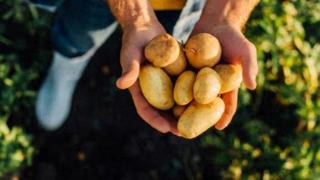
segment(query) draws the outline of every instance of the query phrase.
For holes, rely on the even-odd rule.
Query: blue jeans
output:
[[[109,28],[115,21],[115,20],[109,8],[106,3],[106,0],[29,0],[36,4],[54,7],[56,7],[55,17],[51,33],[53,45],[56,51],[65,56],[71,58],[80,56],[86,53],[90,49],[97,44],[98,40],[104,40],[103,34],[107,34]],[[171,33],[173,30],[180,15],[181,11],[161,11],[156,13],[159,20],[163,25],[167,32]],[[201,8],[199,4],[203,4],[202,0],[187,0],[190,4],[182,14],[189,14],[194,11],[198,11]],[[179,26],[179,33],[178,37],[187,37],[190,31],[192,24],[189,20],[184,20],[186,21]],[[181,38],[178,40],[185,41],[186,38]]]
[[[70,58],[80,56],[87,52],[87,51],[95,45],[94,39],[100,38],[95,36],[100,36],[106,28],[112,24],[115,20],[110,10],[107,5],[105,0],[32,0],[33,3],[44,5],[52,6],[56,6],[56,11],[52,29],[51,34],[52,38],[52,42],[55,49],[57,51],[63,55]]]

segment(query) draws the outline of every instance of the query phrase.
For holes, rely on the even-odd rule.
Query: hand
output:
[[[122,68],[122,76],[118,79],[116,83],[117,87],[121,89],[125,89],[129,88],[130,92],[138,114],[144,121],[154,128],[163,133],[171,132],[172,133],[178,135],[177,127],[175,119],[167,114],[159,111],[152,107],[146,100],[142,94],[139,84],[137,80],[139,75],[140,66],[144,60],[144,48],[147,43],[156,36],[162,34],[166,33],[163,27],[158,23],[149,24],[137,27],[129,27],[123,28],[122,46],[121,51],[120,57],[120,61]]]
[[[209,23],[199,21],[196,25],[194,29],[192,34],[197,34],[203,32],[209,33],[217,37],[221,44],[222,48],[222,60],[230,64],[235,64],[241,66],[243,71],[243,78],[245,86],[249,89],[252,90],[256,88],[256,84],[255,80],[258,72],[257,60],[256,49],[254,45],[244,36],[240,29],[235,26],[227,25],[229,24],[214,26],[210,26]],[[225,103],[225,111],[222,117],[215,126],[216,129],[222,130],[227,127],[230,123],[236,111],[237,107],[238,89],[222,95],[222,98]]]

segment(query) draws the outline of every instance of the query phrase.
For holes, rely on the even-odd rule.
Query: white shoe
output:
[[[70,112],[73,94],[77,84],[78,80],[81,78],[82,74],[90,59],[105,40],[109,38],[110,36],[115,30],[117,26],[117,23],[114,23],[107,28],[100,31],[96,31],[97,34],[93,36],[94,38],[95,46],[82,56],[74,58],[68,58],[56,52],[54,54],[53,61],[50,67],[49,72],[46,78],[44,83],[39,91],[36,103],[36,113],[39,123],[44,129],[49,130],[55,130],[59,128],[64,122],[67,118]]]
[[[54,130],[60,127],[68,117],[71,108],[72,98],[76,85],[82,74],[91,57],[95,51],[91,50],[84,55],[73,59],[67,58],[56,52],[54,54],[53,62],[50,67],[49,72],[38,94],[36,105],[36,114],[39,122],[41,126],[47,130]]]

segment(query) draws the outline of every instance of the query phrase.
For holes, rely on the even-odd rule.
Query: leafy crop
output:
[[[0,0],[0,177],[9,172],[14,172],[27,165],[31,165],[35,150],[32,144],[32,137],[28,134],[20,127],[15,126],[9,127],[7,123],[14,115],[24,121],[31,121],[35,94],[34,82],[39,76],[40,71],[45,63],[40,64],[39,60],[48,50],[44,50],[39,52],[34,51],[34,46],[38,45],[41,41],[35,39],[43,39],[44,33],[38,34],[37,32],[46,28],[45,23],[45,17],[40,17],[35,7],[31,6],[22,6],[20,1],[14,0]]]
[[[253,42],[257,46],[260,72],[258,76],[258,89],[254,92],[250,93],[242,89],[240,93],[239,111],[234,123],[227,132],[203,137],[202,144],[204,148],[218,151],[218,155],[212,158],[212,163],[215,167],[219,167],[222,177],[227,178],[279,179],[312,178],[320,177],[320,123],[320,92],[319,85],[320,63],[320,13],[320,4],[317,0],[311,1],[304,0],[288,1],[262,0],[260,4],[255,11],[246,28],[246,33]]]
[[[246,27],[246,34],[257,46],[260,71],[258,77],[258,87],[256,91],[250,92],[242,88],[239,95],[239,105],[237,114],[231,125],[227,130],[222,132],[208,133],[199,139],[199,144],[203,158],[203,164],[209,167],[214,167],[215,172],[219,172],[218,176],[225,179],[315,179],[320,176],[320,90],[319,86],[320,64],[320,5],[319,0],[288,0],[284,1],[270,0],[261,0]],[[42,61],[49,57],[50,48],[46,45],[49,26],[48,17],[45,13],[39,13],[34,6],[28,5],[22,6],[19,0],[0,0],[0,126],[0,176],[10,171],[14,171],[31,164],[34,148],[31,143],[31,136],[27,134],[20,127],[8,127],[7,122],[11,117],[20,118],[24,121],[28,121],[33,118],[33,112],[36,84],[48,61]],[[201,175],[206,172],[196,172]]]

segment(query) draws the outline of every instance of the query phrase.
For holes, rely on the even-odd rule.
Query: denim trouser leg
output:
[[[49,6],[53,7],[57,7],[65,0],[28,0],[28,1],[38,5]]]
[[[64,56],[71,57],[78,57],[85,53],[94,46],[99,46],[106,38],[110,33],[110,31],[115,29],[114,19],[109,9],[106,4],[105,0],[30,0],[41,5],[58,6],[52,31],[52,38],[55,49]],[[173,34],[179,41],[186,41],[195,24],[199,18],[205,2],[205,0],[188,0],[186,6],[181,13],[177,23],[174,27]],[[168,21],[168,16],[163,22],[165,26]]]
[[[61,54],[67,57],[76,57],[80,56],[84,54],[94,46],[98,46],[104,42],[107,34],[111,34],[104,31],[110,31],[110,26],[114,25],[114,18],[104,0],[65,0],[58,9],[56,13],[52,30],[52,40],[55,50]]]

